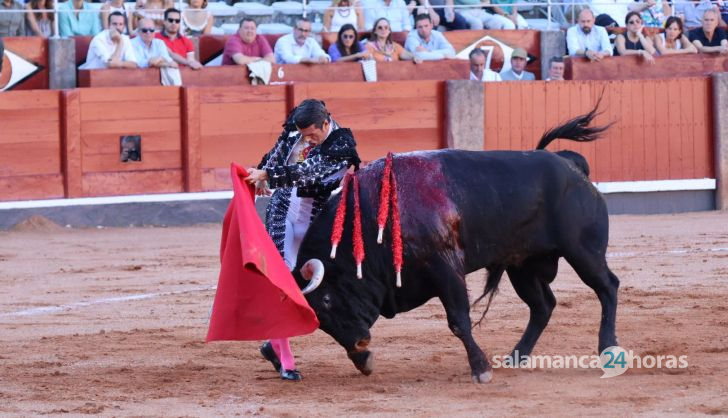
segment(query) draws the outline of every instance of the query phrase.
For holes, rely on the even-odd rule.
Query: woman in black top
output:
[[[635,12],[631,12],[627,14],[625,21],[627,28],[627,33],[616,35],[615,44],[614,55],[639,55],[647,62],[651,64],[654,63],[654,58],[655,50],[651,40],[642,35],[643,23],[639,13]]]

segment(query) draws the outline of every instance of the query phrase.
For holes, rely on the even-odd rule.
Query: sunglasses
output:
[[[153,28],[140,28],[140,32],[145,33],[151,33],[155,32],[155,29]]]
[[[377,25],[376,30],[389,30],[389,26],[378,26]]]
[[[295,29],[303,33],[307,33],[311,32],[311,29],[306,29],[298,28],[298,27]]]
[[[343,36],[342,34],[342,39],[354,39],[355,37],[355,35],[349,34],[344,34]]]
[[[179,19],[175,19],[170,18],[166,19],[168,23],[177,24],[179,24],[181,20]]]

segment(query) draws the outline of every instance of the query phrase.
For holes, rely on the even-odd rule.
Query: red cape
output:
[[[318,329],[319,323],[313,310],[308,304],[260,220],[254,206],[254,187],[241,180],[249,174],[245,169],[234,163],[230,166],[234,194],[224,218],[221,245],[221,269],[206,341],[225,340],[258,340],[289,337],[308,334]]]

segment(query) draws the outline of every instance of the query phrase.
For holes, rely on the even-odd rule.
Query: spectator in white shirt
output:
[[[370,28],[374,27],[374,23],[380,18],[386,18],[390,23],[392,32],[411,31],[412,25],[409,11],[403,0],[362,0],[362,6],[364,10],[365,22],[365,27]]]
[[[612,56],[612,49],[606,29],[600,26],[595,26],[595,20],[593,12],[589,9],[583,9],[579,14],[577,25],[570,27],[567,31],[567,45],[569,56],[583,56],[588,58],[592,61],[599,61],[605,57]]]
[[[486,68],[486,54],[481,48],[475,48],[469,53],[470,69],[470,80],[476,81],[487,82],[502,81],[500,75],[496,72]]]
[[[315,39],[309,36],[311,33],[311,22],[304,18],[297,20],[293,33],[285,35],[277,40],[274,50],[276,62],[280,64],[297,64],[301,63],[314,64],[325,64],[331,62],[330,58],[316,41]]]
[[[125,17],[122,13],[117,11],[111,13],[108,18],[109,28],[96,35],[92,40],[89,47],[86,62],[78,68],[81,69],[124,68],[138,68],[135,52],[127,35],[123,35],[126,26]]]

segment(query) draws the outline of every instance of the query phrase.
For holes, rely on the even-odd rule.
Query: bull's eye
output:
[[[322,299],[322,303],[323,305],[326,309],[330,309],[331,307],[331,298],[329,294],[325,294]]]

